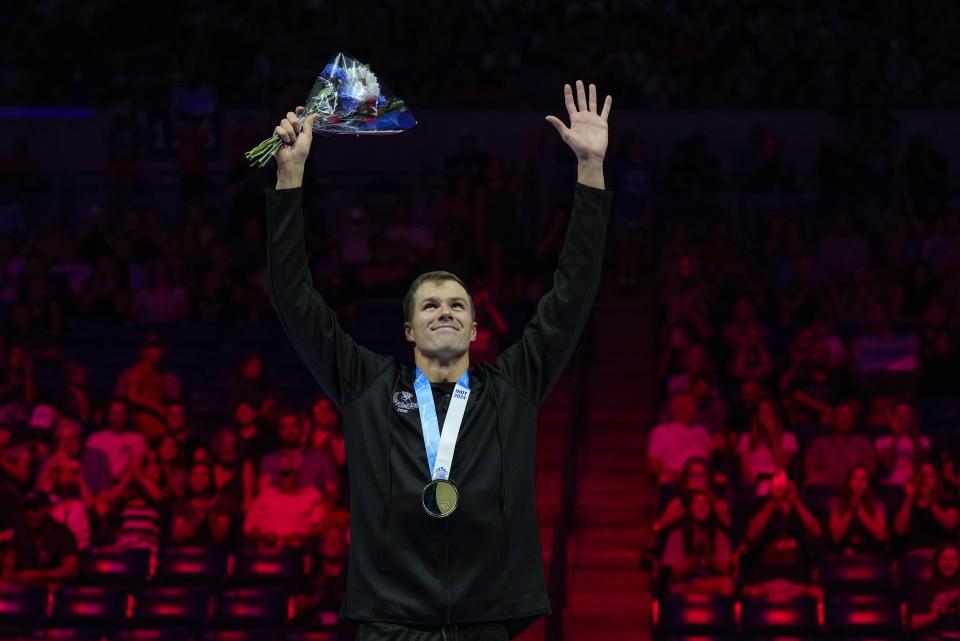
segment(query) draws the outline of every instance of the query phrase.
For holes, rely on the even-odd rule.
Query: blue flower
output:
[[[345,83],[347,80],[347,75],[344,69],[340,66],[335,67],[331,64],[327,64],[321,73],[321,77],[333,80],[338,83]]]
[[[359,101],[351,96],[345,94],[341,94],[340,99],[343,111],[348,114],[354,112],[359,106]]]
[[[377,108],[379,109],[383,107],[386,103],[386,99],[383,95],[379,95],[377,98]]]

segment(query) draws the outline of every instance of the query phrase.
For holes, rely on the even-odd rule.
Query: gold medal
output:
[[[444,518],[449,516],[458,508],[459,498],[459,493],[456,487],[451,481],[444,479],[435,479],[426,485],[422,492],[422,505],[426,513],[435,518]]]

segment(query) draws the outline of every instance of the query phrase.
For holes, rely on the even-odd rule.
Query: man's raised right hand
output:
[[[280,137],[284,144],[277,152],[276,157],[278,168],[277,189],[292,188],[301,186],[305,162],[309,154],[313,135],[312,128],[314,123],[319,116],[315,114],[308,116],[301,127],[299,116],[304,112],[304,107],[300,106],[293,112],[288,112],[286,116],[274,130],[274,134]]]

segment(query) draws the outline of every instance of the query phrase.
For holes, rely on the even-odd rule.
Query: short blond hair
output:
[[[467,287],[463,281],[453,273],[445,271],[432,271],[420,275],[413,281],[404,298],[402,304],[404,321],[409,322],[412,320],[415,302],[415,294],[422,284],[426,282],[441,283],[449,281],[453,281],[459,284],[467,293],[468,300],[472,317],[475,318],[476,314],[472,297]]]

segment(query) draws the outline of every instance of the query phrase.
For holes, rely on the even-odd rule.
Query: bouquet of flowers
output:
[[[369,67],[342,53],[338,53],[324,68],[314,84],[305,103],[305,110],[299,117],[301,125],[310,114],[320,114],[313,127],[314,133],[350,134],[355,135],[383,135],[399,133],[413,127],[417,122],[403,101],[392,94],[378,79]],[[264,167],[283,145],[281,138],[275,135],[244,154],[253,166]]]

